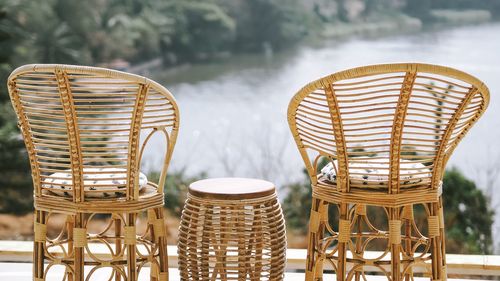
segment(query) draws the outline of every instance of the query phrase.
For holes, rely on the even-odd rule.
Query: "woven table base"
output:
[[[283,280],[285,265],[286,240],[285,225],[280,205],[273,187],[270,193],[240,200],[228,198],[207,198],[206,193],[196,197],[191,189],[184,208],[179,233],[179,267],[182,280]]]

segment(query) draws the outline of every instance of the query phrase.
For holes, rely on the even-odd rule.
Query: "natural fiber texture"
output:
[[[442,273],[443,278],[442,276],[443,281],[446,281],[447,279],[447,268],[445,265],[443,268],[442,266],[442,270],[443,274]]]
[[[47,226],[44,224],[39,223],[35,222],[34,225],[34,241],[37,242],[45,242],[47,238]]]
[[[433,238],[434,237],[439,236],[439,217],[437,216],[429,216],[428,219],[428,227],[429,237]]]
[[[237,200],[231,199],[224,200],[199,197],[189,193],[183,212],[180,226],[178,247],[180,275],[182,280],[283,280],[285,266],[286,238],[284,218],[275,192],[259,198]]]
[[[446,67],[426,64],[405,63],[365,66],[338,72],[310,83],[300,90],[291,100],[288,110],[288,119],[291,130],[312,181],[313,204],[311,213],[306,280],[322,279],[322,263],[327,260],[335,265],[338,280],[364,279],[363,263],[372,265],[393,281],[408,280],[413,276],[412,266],[417,260],[430,262],[432,279],[442,279],[446,277],[442,269],[445,265],[444,232],[442,209],[442,179],[446,164],[456,146],[487,108],[489,101],[489,91],[481,81],[463,72]],[[371,222],[362,206],[382,207],[387,215],[388,228],[380,229]],[[362,256],[369,242],[387,238],[387,248],[380,258],[367,260]],[[422,205],[429,220],[429,228],[426,237],[414,222],[413,209],[414,205]],[[350,240],[340,236],[335,241],[335,225],[345,225],[345,221],[350,221]],[[338,207],[338,217],[333,216],[334,221],[322,222],[319,218],[328,212],[328,205]],[[326,158],[331,164],[326,169],[328,174],[318,174]],[[391,263],[391,272],[382,271],[380,264]],[[352,258],[348,258],[347,251],[352,252]],[[352,267],[347,266],[351,261]]]
[[[401,221],[399,220],[389,220],[389,242],[392,244],[401,244]]]
[[[73,237],[74,247],[85,247],[87,244],[87,230],[84,228],[73,228]]]
[[[165,224],[163,219],[156,219],[152,222],[154,234],[157,239],[158,239],[165,236]]]
[[[346,220],[340,219],[339,222],[339,228],[338,241],[341,242],[348,242],[350,238],[350,220]]]
[[[439,228],[443,229],[445,227],[444,218],[443,211],[443,207],[440,207],[438,211],[439,221]]]
[[[159,275],[159,281],[168,281],[168,273],[166,272],[160,272]]]
[[[136,227],[134,226],[125,226],[124,229],[124,244],[127,245],[135,245],[136,243]]]
[[[309,223],[309,228],[312,229],[317,229],[319,227],[320,221],[320,216],[319,212],[315,211],[311,211],[311,217]]]
[[[410,220],[410,221],[414,220],[413,206],[412,205],[408,205],[403,208],[402,217],[404,219]]]
[[[176,140],[179,126],[179,113],[174,97],[161,85],[144,77],[108,69],[66,65],[27,65],[14,70],[8,80],[9,93],[28,152],[34,185],[35,222],[34,279],[43,280],[51,264],[63,264],[72,268],[71,274],[75,280],[91,279],[92,270],[84,277],[83,265],[112,267],[115,280],[136,281],[138,272],[147,261],[160,269],[154,278],[167,274],[166,242],[162,228],[163,187],[167,170]],[[158,133],[165,139],[165,153],[158,184],[150,182],[139,188],[139,172],[143,153],[151,138]],[[46,238],[49,217],[54,213],[67,214],[66,226],[54,240]],[[110,214],[109,225],[102,233],[87,234],[87,225],[97,213]],[[109,256],[112,260],[104,260],[90,252],[87,243],[104,243],[111,250]],[[135,223],[138,213],[148,211],[150,226],[145,234],[138,235],[135,231]],[[149,254],[137,254],[135,244],[146,247]],[[51,249],[66,248],[61,255],[52,254]]]

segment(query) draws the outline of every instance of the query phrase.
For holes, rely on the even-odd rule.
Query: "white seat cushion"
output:
[[[387,188],[389,176],[389,164],[373,159],[375,160],[365,160],[358,162],[353,162],[349,164],[349,182],[350,186],[364,188]],[[402,188],[410,186],[423,185],[428,184],[432,175],[430,169],[421,163],[416,163],[406,160],[402,160],[400,166],[400,183]],[[336,170],[334,167],[338,167],[337,159],[321,168],[321,177],[329,182],[336,184],[337,180]]]
[[[85,197],[98,198],[124,197],[126,194],[126,181],[127,174],[125,169],[113,168],[84,168],[83,170]],[[70,170],[54,173],[46,177],[45,182],[42,187],[47,188],[51,193],[62,196],[72,196],[72,174]],[[139,191],[146,186],[148,182],[146,175],[139,173]]]

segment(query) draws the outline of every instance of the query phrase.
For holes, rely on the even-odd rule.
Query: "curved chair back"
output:
[[[116,181],[125,181],[126,193],[120,200],[138,200],[139,168],[144,147],[154,133],[159,132],[165,134],[167,149],[157,192],[162,193],[167,168],[176,140],[179,124],[179,112],[174,97],[163,87],[155,82],[143,77],[122,72],[100,68],[65,65],[25,65],[13,71],[8,80],[8,87],[12,103],[19,120],[19,125],[28,151],[33,177],[35,198],[55,196],[45,192],[54,179],[54,173],[65,172],[71,176],[72,202],[83,202],[90,198],[89,193],[116,189]],[[89,190],[86,186],[90,184],[84,177],[101,174],[99,191]],[[102,178],[103,168],[114,171],[122,171],[121,178]]]
[[[489,91],[481,81],[463,72],[446,67],[424,64],[409,63],[375,65],[351,69],[332,74],[308,84],[293,97],[288,110],[288,119],[290,127],[313,183],[317,183],[318,166],[323,156],[329,158],[335,165],[338,192],[348,192],[353,188],[373,188],[386,191],[392,194],[408,188],[439,188],[445,165],[457,144],[484,112],[489,103]],[[354,176],[361,176],[364,169],[368,171],[374,167],[379,171],[379,176],[385,176],[387,184],[372,187],[370,182],[358,182],[347,180]],[[417,178],[419,181],[405,181],[408,177]]]

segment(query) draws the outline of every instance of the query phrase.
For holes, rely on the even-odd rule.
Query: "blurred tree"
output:
[[[49,0],[41,2],[33,0],[22,2],[22,4],[16,12],[18,21],[29,36],[26,37],[25,46],[32,56],[25,56],[33,61],[44,63],[56,62],[61,63],[88,63],[90,60],[85,48],[84,40],[76,34],[68,23],[60,18],[55,8],[59,2],[55,0]]]
[[[4,212],[13,213],[24,213],[32,210],[32,184],[29,167],[23,141],[19,138],[19,132],[16,126],[16,118],[12,108],[5,84],[4,82],[0,88],[0,213]],[[17,22],[14,11],[17,7],[17,3],[9,3],[2,1],[0,8],[0,81],[6,81],[8,76],[12,70],[12,66],[16,58],[16,53],[18,51],[18,44],[24,40],[25,33]]]
[[[311,20],[307,12],[299,2],[298,0],[254,0],[250,1],[239,1],[239,6],[233,6],[232,15],[236,20],[236,39],[235,46],[237,50],[245,52],[251,52],[262,51],[270,48],[273,50],[281,49],[299,41],[303,37],[308,34]]]
[[[338,19],[343,22],[348,22],[350,21],[348,11],[346,6],[346,2],[349,0],[337,0],[338,4]]]
[[[385,14],[385,15],[395,13],[397,13],[397,7],[398,7],[393,0],[365,0],[365,8],[362,14],[366,17],[370,17],[374,15]]]
[[[7,101],[0,104],[0,213],[13,213],[22,214],[31,211],[33,207],[32,190],[32,183],[29,164],[23,141],[20,139],[16,125],[12,120],[17,120],[10,104],[11,103]]]
[[[286,186],[284,188],[287,195],[284,200],[282,205],[287,225],[291,228],[297,230],[303,234],[307,234],[309,221],[311,205],[311,200],[312,188],[309,175],[306,169],[303,169],[303,173],[306,179],[305,181],[293,183]],[[323,156],[319,162],[317,171],[320,172],[323,167],[329,163],[329,159]]]
[[[419,18],[425,21],[428,21],[433,19],[431,14],[432,0],[406,0],[406,5],[403,10],[405,13],[411,16]]]
[[[203,2],[192,0],[95,0],[81,1],[49,0],[41,2],[34,0],[1,0],[2,10],[9,11],[10,19],[19,27],[13,34],[23,39],[16,42],[17,63],[34,62],[50,62],[88,64],[107,63],[115,59],[122,59],[133,63],[137,63],[161,57],[168,64],[172,64],[216,57],[222,53],[278,50],[292,45],[307,35],[320,33],[325,23],[333,23],[337,21],[350,22],[356,19],[351,17],[369,17],[403,12],[425,20],[432,19],[430,10],[443,8],[486,9],[497,15],[500,14],[500,0],[481,1],[467,0],[417,0],[396,1],[386,0],[358,0],[356,6],[364,11],[358,16],[353,16],[350,2],[345,0],[317,0],[312,2],[304,0],[208,0]]]
[[[202,174],[194,176],[186,176],[183,169],[179,171],[168,174],[166,178],[164,188],[165,204],[165,208],[177,217],[180,217],[185,201],[187,198],[187,191],[189,184],[196,181],[206,177],[206,175],[202,173]],[[147,175],[149,181],[158,182],[160,173],[156,172],[153,172]]]
[[[282,206],[285,217],[286,222],[288,227],[297,231],[303,234],[307,234],[308,229],[311,205],[311,200],[312,188],[309,180],[302,182],[297,182],[287,185],[283,188],[287,195],[286,196],[283,201]],[[308,178],[306,169],[303,171],[307,178]]]
[[[475,183],[469,180],[456,168],[446,171],[443,181],[443,196],[445,212],[445,220],[447,241],[446,242],[447,251],[451,253],[474,254],[490,254],[492,251],[492,228],[494,213],[482,191],[476,187]]]
[[[217,5],[209,2],[187,1],[174,1],[169,8],[169,14],[174,21],[175,31],[170,42],[165,42],[163,52],[173,52],[179,61],[206,59],[217,53],[230,50],[234,38],[235,26],[234,20],[222,9]]]

